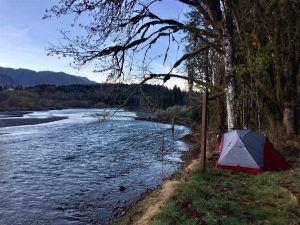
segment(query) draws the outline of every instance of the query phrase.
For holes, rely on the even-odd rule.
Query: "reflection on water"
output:
[[[56,110],[45,112],[36,112],[23,116],[27,118],[45,118],[53,116],[68,116],[68,119],[50,123],[37,125],[1,128],[0,143],[0,224],[6,225],[23,224],[60,224],[64,225],[75,224],[104,224],[107,219],[113,216],[115,207],[125,205],[149,188],[153,188],[160,184],[163,177],[170,175],[180,164],[180,154],[188,148],[176,139],[189,131],[187,128],[180,126],[176,127],[175,138],[171,138],[169,132],[165,134],[165,156],[162,161],[160,148],[161,142],[161,137],[143,139],[147,134],[166,129],[169,125],[133,120],[135,114],[123,111],[119,112],[113,117],[107,117],[107,111],[96,109],[75,109],[71,110]],[[122,184],[127,189],[121,193],[119,188]],[[99,122],[99,117],[106,115],[106,120]],[[137,139],[142,141],[134,143]]]

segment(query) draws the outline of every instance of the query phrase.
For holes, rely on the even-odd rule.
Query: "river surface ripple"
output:
[[[130,112],[120,111],[110,118],[109,114],[113,110],[87,109],[69,109],[67,110],[56,110],[26,114],[23,118],[44,118],[56,116],[68,117],[68,119],[45,124],[0,128],[0,225],[19,225],[39,224],[64,225],[103,224],[114,215],[116,207],[124,206],[135,199],[147,189],[155,187],[161,183],[163,178],[170,175],[179,167],[181,162],[180,157],[188,147],[177,139],[190,131],[185,126],[175,126],[175,138],[171,137],[170,132],[164,133],[165,145],[163,157],[161,151],[162,136],[156,134],[146,137],[151,133],[160,132],[171,126],[152,122],[134,120],[135,114]],[[124,192],[120,192],[120,185],[127,187]]]

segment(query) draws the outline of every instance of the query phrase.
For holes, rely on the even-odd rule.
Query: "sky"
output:
[[[61,39],[60,29],[69,30],[73,21],[73,16],[66,16],[59,18],[55,18],[43,20],[42,18],[45,14],[45,10],[56,4],[59,0],[0,0],[0,67],[23,68],[39,71],[47,70],[60,72],[60,71],[74,75],[87,77],[91,80],[99,82],[103,82],[107,79],[105,74],[93,73],[94,65],[89,65],[82,68],[78,71],[73,68],[69,65],[72,59],[64,58],[59,58],[56,56],[47,56],[46,49],[52,44],[57,44]],[[162,2],[154,6],[153,10],[162,17],[169,18],[175,18],[182,17],[188,9],[182,7],[182,5],[175,0],[163,0]],[[155,62],[152,66],[153,72],[160,73],[168,72],[172,61],[173,62],[181,56],[182,52],[177,50],[170,52],[168,62],[163,66],[161,60]],[[167,48],[167,41],[162,41],[152,48],[150,54],[153,56],[161,54],[161,50]],[[175,85],[185,88],[185,82],[177,79],[174,79],[166,84],[169,88]]]

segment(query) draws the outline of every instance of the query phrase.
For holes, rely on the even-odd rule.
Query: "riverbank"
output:
[[[185,164],[175,173],[169,177],[165,178],[164,182],[160,186],[153,190],[148,190],[141,196],[129,207],[115,219],[108,224],[113,225],[144,225],[149,224],[153,217],[157,215],[160,209],[165,205],[167,201],[173,197],[184,182],[189,179],[193,172],[196,171],[199,166],[199,160],[193,160]]]
[[[183,182],[187,180],[196,169],[199,165],[199,161],[195,159],[199,156],[198,138],[200,140],[198,133],[189,133],[179,139],[182,141],[190,144],[189,150],[183,153],[181,157],[183,163],[179,169],[169,177],[165,178],[163,183],[156,188],[152,190],[147,190],[135,201],[130,204],[127,208],[124,208],[117,210],[116,217],[108,224],[113,225],[130,225],[134,224],[139,225],[144,225],[149,224],[153,216],[154,216],[158,213],[160,208],[175,194]],[[136,120],[141,120],[154,122],[166,124],[170,124],[169,120],[165,118],[158,118],[150,114],[152,113],[137,112]],[[190,120],[179,119],[174,122],[175,125],[182,125],[190,127]]]
[[[52,118],[38,119],[24,118],[4,119],[0,119],[0,128],[7,127],[18,126],[29,125],[33,125],[46,123],[53,122],[65,119],[67,119],[67,117],[50,117]]]
[[[111,225],[130,225],[134,224],[138,225],[143,224],[148,224],[147,221],[151,219],[155,215],[159,208],[163,206],[168,199],[174,195],[181,183],[188,179],[192,173],[199,165],[199,161],[195,159],[199,156],[199,148],[195,141],[198,134],[191,133],[187,134],[181,138],[184,142],[189,144],[190,146],[188,151],[183,152],[181,158],[183,162],[181,166],[171,175],[163,179],[163,183],[153,189],[148,189],[134,201],[128,206],[124,208],[116,208],[115,218],[114,218],[108,223]]]
[[[23,118],[24,115],[30,113],[31,113],[31,111],[13,110],[11,111],[0,111],[0,128],[7,127],[18,126],[29,125],[33,125],[46,123],[53,122],[65,119],[67,119],[67,117],[59,117],[39,118]]]

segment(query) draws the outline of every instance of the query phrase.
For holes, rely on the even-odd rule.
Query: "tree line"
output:
[[[175,86],[173,89],[169,89],[163,86],[146,84],[141,87],[135,84],[123,84],[101,83],[102,84],[88,85],[70,85],[66,86],[44,85],[40,85],[23,89],[19,87],[18,89],[10,90],[0,89],[0,107],[3,109],[44,109],[63,108],[86,107],[117,107],[121,106],[125,108],[145,109],[150,110],[156,108],[166,108],[175,105],[183,105],[187,98],[186,92],[180,90],[180,88]]]

